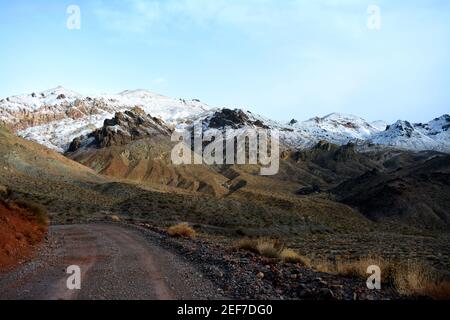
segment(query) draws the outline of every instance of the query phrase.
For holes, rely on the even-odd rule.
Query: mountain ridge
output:
[[[284,124],[242,109],[213,108],[197,99],[188,100],[171,98],[142,89],[123,91],[117,94],[108,94],[87,96],[61,87],[25,95],[19,95],[0,100],[0,122],[24,138],[35,141],[59,152],[64,152],[68,150],[73,139],[101,128],[105,119],[112,118],[116,112],[124,112],[138,106],[146,113],[161,119],[169,125],[179,129],[189,128],[193,123],[202,122],[205,129],[254,127],[279,130],[282,143],[290,148],[303,149],[312,147],[323,140],[340,145],[344,145],[350,142],[363,146],[377,145],[415,151],[431,150],[450,153],[450,115],[444,115],[424,124],[415,124],[400,120],[390,125],[381,120],[371,122],[357,116],[340,113],[332,113],[322,117],[316,117],[303,121],[293,120],[289,123]]]

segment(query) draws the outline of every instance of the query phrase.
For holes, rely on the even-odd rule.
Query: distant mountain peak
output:
[[[86,134],[102,126],[104,120],[113,117],[116,112],[123,112],[139,106],[148,114],[162,119],[170,125],[174,125],[198,116],[210,110],[209,106],[197,100],[172,99],[146,90],[127,90],[117,94],[109,94],[85,96],[60,86],[44,91],[6,98],[0,101],[0,122],[21,136],[38,142],[58,151],[62,152],[66,150],[73,139],[81,135]]]
[[[383,121],[370,122],[358,116],[337,112],[303,121],[292,120],[288,123],[283,124],[248,111],[237,109],[225,109],[212,108],[197,99],[174,99],[144,89],[126,90],[116,94],[109,94],[86,96],[60,86],[48,90],[11,97],[0,100],[0,124],[28,139],[36,141],[60,152],[65,152],[74,138],[86,134],[102,127],[105,119],[113,118],[117,112],[125,112],[139,106],[145,113],[161,119],[169,125],[180,129],[187,128],[194,123],[202,122],[205,129],[246,128],[244,127],[275,129],[280,131],[281,142],[289,148],[298,149],[310,148],[322,140],[338,145],[344,145],[350,142],[361,144],[365,143],[414,150],[433,150],[450,152],[450,116],[446,114],[424,124],[416,124],[406,121],[398,121],[390,125]]]
[[[169,137],[172,131],[166,123],[162,120],[145,113],[145,111],[139,107],[135,107],[130,110],[116,113],[112,119],[105,119],[102,127],[92,132],[86,136],[81,136],[74,139],[69,146],[68,152],[74,152],[83,147],[95,147],[97,148],[110,147],[114,145],[125,145],[133,141],[139,140],[154,136],[161,135]]]
[[[432,150],[446,152],[450,152],[450,144],[449,119],[447,115],[444,115],[425,124],[414,124],[408,121],[400,120],[391,125],[388,126],[386,130],[370,137],[370,141],[377,144],[391,146],[411,150]]]

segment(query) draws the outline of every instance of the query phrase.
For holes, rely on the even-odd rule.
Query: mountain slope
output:
[[[171,129],[161,120],[148,115],[141,108],[134,108],[129,111],[116,113],[114,118],[105,120],[103,127],[94,131],[87,136],[74,139],[67,155],[72,159],[92,168],[98,173],[116,178],[131,180],[143,184],[148,184],[156,186],[163,186],[218,195],[226,194],[227,190],[223,185],[227,179],[217,173],[210,167],[203,165],[176,166],[172,164],[170,156],[174,144],[171,140]]]
[[[385,220],[395,221],[422,228],[449,230],[450,223],[450,155],[438,155],[422,163],[418,163],[388,172],[381,172],[375,169],[357,178],[346,181],[331,191],[338,196],[338,201],[357,207],[366,216],[376,221]]]
[[[100,184],[109,184],[110,180],[97,174],[92,170],[76,162],[71,160],[56,152],[38,144],[18,137],[0,126],[0,184],[8,188],[12,193],[13,198],[25,198],[44,205],[52,215],[57,214],[63,216],[74,216],[89,212],[93,214],[106,207],[108,203],[114,202],[114,198],[100,193],[96,187]]]

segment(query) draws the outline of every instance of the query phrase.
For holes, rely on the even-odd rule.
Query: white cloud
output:
[[[156,84],[163,84],[167,82],[167,79],[166,79],[162,77],[158,78],[157,78],[152,81]]]
[[[338,29],[354,29],[357,22],[357,29],[365,27],[366,9],[363,5],[355,6],[359,1],[350,0],[340,1],[338,6],[336,2],[331,0],[310,1],[300,0],[288,0],[282,1],[274,0],[192,0],[122,0],[118,10],[115,1],[100,1],[96,13],[105,26],[111,29],[127,32],[141,32],[171,28],[202,27],[233,27],[249,33],[262,28],[276,32],[280,29],[286,30],[304,24],[316,26],[320,25],[327,26],[332,26]]]
[[[126,0],[119,5],[114,5],[118,3],[113,1],[99,2],[96,6],[95,13],[99,20],[107,29],[111,29],[116,31],[127,32],[142,33],[147,31],[151,27],[158,22],[162,14],[160,6],[158,1]]]

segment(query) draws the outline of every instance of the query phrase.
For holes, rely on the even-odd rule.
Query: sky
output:
[[[115,93],[128,89],[145,89],[176,98],[199,99],[215,107],[243,108],[280,121],[295,119],[302,120],[335,112],[354,114],[373,121],[381,119],[391,122],[401,119],[423,123],[450,111],[450,1],[446,0],[149,0],[16,0],[0,0],[0,97],[46,90],[60,85],[84,94]]]

